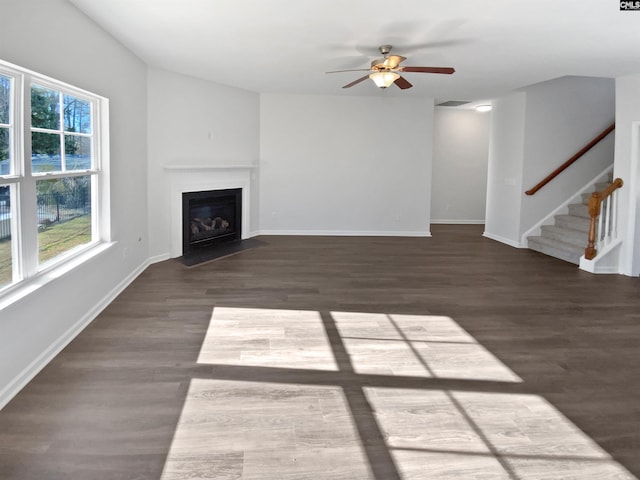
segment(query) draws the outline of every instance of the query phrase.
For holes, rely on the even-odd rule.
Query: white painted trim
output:
[[[0,311],[8,307],[12,304],[33,293],[49,283],[66,275],[84,263],[101,254],[115,246],[117,242],[93,244],[61,261],[54,263],[31,278],[24,280],[17,284],[8,288],[0,297]]]
[[[581,256],[579,264],[580,269],[591,273],[600,274],[616,274],[620,273],[619,262],[619,258],[608,257],[611,255],[615,255],[620,253],[619,248],[622,244],[622,239],[619,238],[598,251],[596,257],[591,260],[586,259],[584,255]]]
[[[611,266],[609,267],[597,267],[595,272],[592,273],[601,274],[619,274],[618,268],[615,266]]]
[[[485,224],[485,220],[484,219],[476,220],[464,220],[454,219],[448,220],[444,219],[440,220],[435,220],[431,219],[431,224],[470,224],[481,225]]]
[[[617,266],[599,266],[591,261],[584,259],[584,257],[581,257],[579,267],[579,269],[593,274],[620,274],[619,270]]]
[[[148,261],[149,264],[153,264],[168,260],[172,257],[170,255],[167,251],[167,253],[160,254],[149,258]]]
[[[584,193],[587,193],[594,185],[596,183],[609,173],[613,171],[613,164],[604,170],[583,187],[575,194],[528,230],[521,235],[521,245],[528,249],[528,236],[539,236],[541,233],[541,227],[544,225],[553,225],[555,215],[566,213],[568,212],[568,206],[576,202],[579,197]]]
[[[414,232],[415,231],[403,232],[375,231],[342,231],[312,230],[265,230],[260,231],[260,235],[271,235],[275,236],[279,235],[288,236],[362,236],[395,237],[431,237],[430,231]]]
[[[55,341],[35,359],[18,375],[3,388],[0,392],[0,411],[14,397],[47,365],[78,335],[122,292],[150,265],[148,260],[140,265],[134,270],[114,288],[97,304],[78,321]]]
[[[640,226],[636,225],[639,191],[638,180],[640,173],[640,121],[631,121],[631,142],[629,179],[624,179],[626,185],[629,190],[629,197],[628,209],[626,219],[628,226],[624,240],[627,242],[626,254],[622,261],[621,269],[625,275],[634,277],[640,275],[640,256],[637,252],[636,244],[637,230]]]
[[[593,260],[588,260],[583,256],[580,258],[579,269],[593,274],[620,274],[618,266],[614,265],[599,265]]]
[[[166,170],[188,171],[197,170],[233,170],[235,169],[239,170],[254,169],[258,168],[258,165],[202,165],[194,164],[188,165],[174,164],[170,164],[163,167]]]
[[[489,233],[485,231],[482,235],[482,236],[508,245],[517,248],[528,248],[524,245],[522,245],[510,239],[493,234]]]

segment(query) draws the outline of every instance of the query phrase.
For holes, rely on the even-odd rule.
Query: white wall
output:
[[[572,156],[614,121],[615,113],[615,81],[611,79],[578,77],[563,77],[531,86],[526,88],[526,104],[523,181],[524,191],[532,187]],[[607,138],[533,196],[522,196],[520,235],[524,233],[559,205],[567,200],[605,169],[613,163],[614,135],[610,134]]]
[[[621,219],[627,219],[620,222],[619,227],[620,234],[623,239],[620,255],[619,271],[625,275],[640,276],[640,155],[640,74],[616,79],[616,123],[614,177],[619,177],[624,181],[624,185],[619,192],[619,214]]]
[[[260,171],[260,229],[262,233],[327,234],[350,235],[360,234],[379,235],[428,235],[430,219],[433,113],[433,100],[364,97],[344,97],[265,94],[261,96],[260,117],[261,158]]]
[[[432,177],[431,219],[432,223],[484,223],[486,204],[486,197],[490,114],[468,110],[445,107],[436,107],[434,119],[434,142]]]
[[[93,317],[114,292],[134,276],[148,259],[147,244],[146,91],[146,66],[65,0],[22,0],[14,2],[3,2],[0,32],[0,58],[93,92],[110,99],[111,200],[111,233],[116,245],[77,269],[41,287],[34,292],[0,311],[0,406],[13,395],[76,331]],[[64,19],[64,29],[59,22],[53,19]]]
[[[259,153],[259,95],[254,93],[150,67],[148,74],[148,140],[149,162],[149,213],[152,220],[149,225],[150,253],[151,258],[167,256],[170,250],[171,236],[169,216],[170,206],[169,192],[172,173],[165,170],[165,165],[257,165]],[[250,231],[258,231],[258,172],[257,168],[253,173],[254,180],[251,184],[252,200]]]
[[[485,230],[484,235],[490,238],[515,246],[519,245],[520,217],[520,210],[522,198],[522,185],[523,157],[526,97],[524,93],[520,92],[493,101],[492,105],[490,133]]]

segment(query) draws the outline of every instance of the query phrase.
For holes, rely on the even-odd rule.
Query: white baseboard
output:
[[[609,266],[607,267],[596,267],[594,271],[590,272],[592,273],[599,274],[620,274],[619,270],[617,266]]]
[[[435,220],[431,219],[431,224],[464,224],[481,225],[485,224],[485,220],[484,219],[480,220],[466,220],[454,219],[446,220],[448,219]]]
[[[140,265],[115,287],[97,304],[69,329],[65,332],[34,360],[17,376],[0,391],[0,410],[15,396],[80,333],[131,283],[151,264],[148,260]]]
[[[513,240],[503,237],[489,233],[485,231],[483,234],[484,237],[503,243],[516,248],[525,248],[527,247]]]
[[[163,261],[168,260],[171,258],[169,253],[166,253],[158,255],[149,258],[148,260],[148,264],[150,265],[156,263],[162,262]]]
[[[265,230],[260,231],[260,235],[266,235],[301,236],[362,236],[395,237],[431,237],[431,233],[428,231],[404,231],[400,232],[380,231],[339,231],[319,230],[315,231],[303,230]]]

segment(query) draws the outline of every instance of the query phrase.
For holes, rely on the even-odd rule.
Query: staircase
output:
[[[610,174],[607,181],[595,184],[593,189],[587,193],[583,193],[581,197],[581,203],[572,204],[568,205],[568,213],[555,215],[553,225],[542,225],[541,230],[541,236],[528,236],[528,248],[559,259],[578,265],[587,245],[590,219],[588,211],[588,202],[592,192],[605,190],[613,180]]]

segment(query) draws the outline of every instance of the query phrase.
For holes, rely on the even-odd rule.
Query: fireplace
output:
[[[183,256],[200,255],[204,251],[208,251],[238,240],[242,239],[242,188],[226,189],[182,193]]]

